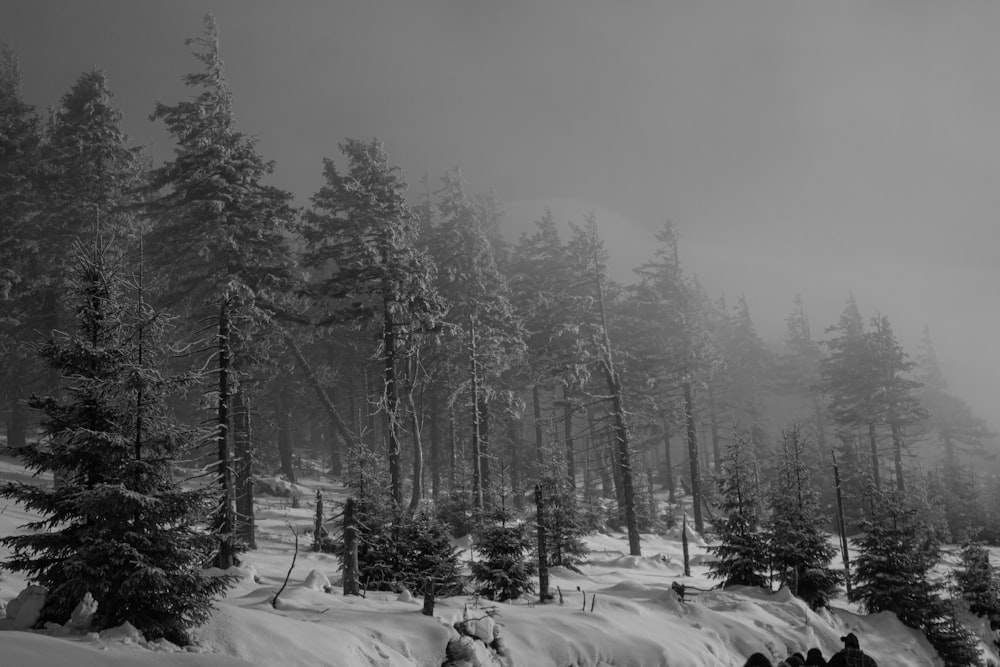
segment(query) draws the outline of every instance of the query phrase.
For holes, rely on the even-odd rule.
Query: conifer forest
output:
[[[170,141],[152,151],[128,136],[111,77],[101,68],[85,69],[47,111],[24,98],[25,70],[14,42],[0,49],[0,419],[1,457],[52,483],[0,476],[0,502],[24,507],[38,518],[1,538],[0,568],[47,589],[34,628],[75,618],[86,595],[98,602],[90,626],[98,631],[128,622],[150,639],[188,645],[258,547],[261,498],[279,498],[315,513],[314,526],[295,535],[295,551],[332,554],[345,596],[407,589],[425,600],[472,594],[501,604],[528,598],[551,605],[567,591],[549,584],[549,571],[577,570],[588,560],[587,535],[621,533],[628,556],[643,557],[648,534],[683,534],[686,576],[688,537],[706,543],[708,574],[716,587],[786,588],[813,611],[844,599],[865,613],[888,612],[926,637],[945,665],[983,664],[970,618],[1000,630],[1000,582],[988,549],[1000,546],[1000,472],[997,421],[977,408],[996,397],[962,395],[928,328],[902,331],[891,319],[894,303],[876,303],[860,283],[834,304],[813,304],[790,284],[783,323],[755,317],[754,300],[737,290],[723,293],[689,266],[684,222],[646,222],[654,232],[643,256],[613,256],[615,231],[596,210],[568,219],[554,206],[516,230],[500,193],[470,184],[461,168],[403,174],[388,139],[348,137],[325,149],[314,191],[284,189],[256,128],[242,124],[241,92],[223,64],[226,24],[210,15],[188,41],[183,95],[148,103],[149,122]],[[302,495],[302,478],[334,480],[346,489],[346,502],[317,487]],[[453,541],[468,534],[476,554],[468,562]],[[840,313],[823,322],[811,312]]]

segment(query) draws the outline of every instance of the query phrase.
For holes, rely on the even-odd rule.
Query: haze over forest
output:
[[[13,0],[0,6],[0,25],[22,59],[25,99],[42,109],[57,102],[83,70],[96,66],[106,70],[127,133],[160,164],[173,150],[162,124],[148,121],[154,101],[186,98],[181,77],[193,67],[183,39],[200,32],[203,12],[212,9],[222,30],[222,50],[240,129],[258,137],[260,153],[278,163],[271,182],[292,192],[303,206],[322,183],[321,159],[338,157],[337,144],[347,137],[379,137],[417,195],[425,172],[434,188],[444,171],[459,164],[472,192],[493,191],[503,203],[512,238],[550,206],[561,221],[597,211],[619,280],[645,258],[652,232],[670,218],[680,232],[682,264],[716,297],[746,295],[757,329],[769,340],[780,337],[795,294],[802,293],[816,338],[834,321],[853,291],[865,318],[886,313],[911,357],[923,326],[928,326],[950,386],[994,427],[1000,359],[994,344],[1000,321],[996,297],[997,177],[1000,172],[1000,43],[1000,7],[982,3],[889,2],[621,3],[568,0],[540,3],[412,1],[349,3],[182,2],[36,2]]]

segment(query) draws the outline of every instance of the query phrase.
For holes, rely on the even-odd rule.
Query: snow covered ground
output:
[[[696,536],[691,543],[692,577],[684,578],[679,535],[644,535],[642,557],[629,557],[624,534],[600,534],[589,537],[590,560],[578,573],[561,568],[552,572],[552,590],[561,589],[564,603],[537,605],[525,600],[510,604],[477,601],[468,597],[439,599],[433,618],[422,615],[420,597],[375,592],[364,598],[342,596],[337,561],[332,555],[301,551],[276,610],[271,603],[291,564],[294,539],[288,523],[303,533],[312,529],[311,489],[321,484],[305,479],[302,509],[291,509],[286,499],[261,497],[257,517],[259,549],[246,555],[244,575],[219,606],[211,621],[199,630],[197,651],[181,651],[168,644],[148,644],[125,627],[96,636],[60,630],[46,632],[0,631],[0,664],[4,667],[70,666],[170,666],[211,667],[257,665],[288,667],[441,666],[456,620],[485,617],[488,607],[495,607],[494,619],[481,621],[488,634],[495,621],[509,653],[501,664],[523,667],[678,667],[739,666],[756,650],[778,659],[818,645],[827,658],[842,646],[839,637],[852,631],[881,667],[920,667],[940,664],[924,638],[901,624],[892,614],[860,615],[838,602],[833,613],[815,613],[785,591],[771,593],[756,589],[696,592],[682,603],[670,586],[675,582],[708,590],[705,544]],[[29,517],[19,507],[0,505],[0,535],[8,535]],[[27,584],[17,575],[0,571],[0,609]],[[22,475],[16,463],[0,458],[0,479]],[[344,490],[327,482],[322,484],[327,505]],[[301,545],[307,548],[312,537],[306,536]],[[333,593],[322,590],[331,581]]]

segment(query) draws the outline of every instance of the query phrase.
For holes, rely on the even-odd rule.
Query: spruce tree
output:
[[[983,546],[968,542],[961,550],[961,568],[955,571],[956,586],[968,604],[970,612],[977,616],[987,618],[992,630],[1000,629],[1000,582],[996,569],[989,563],[989,553]]]
[[[317,289],[327,303],[327,319],[376,334],[368,355],[376,358],[381,365],[382,389],[378,404],[385,415],[391,498],[396,505],[402,505],[401,434],[403,429],[401,399],[402,388],[412,389],[419,380],[419,363],[408,364],[414,372],[405,373],[404,362],[415,362],[422,342],[439,323],[445,308],[434,287],[434,267],[429,257],[417,247],[417,221],[405,201],[406,185],[395,167],[391,166],[381,141],[348,140],[339,147],[349,163],[342,174],[331,159],[324,160],[325,185],[312,197],[313,208],[307,214],[305,263],[324,272]]]
[[[810,472],[805,460],[806,443],[797,424],[785,430],[782,435],[783,440],[769,494],[770,515],[768,528],[772,567],[776,571],[780,584],[789,586],[794,594],[807,601],[814,609],[827,606],[841,579],[839,573],[828,567],[836,552],[822,528],[826,518],[821,516],[818,495],[812,483]]]
[[[217,462],[215,469],[219,500],[212,527],[219,540],[218,566],[232,566],[238,546],[237,533],[251,530],[235,513],[234,467],[245,477],[252,473],[249,446],[235,467],[232,454],[234,439],[243,446],[249,442],[244,415],[254,369],[267,355],[266,336],[272,332],[275,314],[294,281],[292,258],[285,237],[295,216],[290,193],[262,183],[275,167],[258,153],[255,139],[237,130],[231,93],[220,56],[219,30],[211,14],[205,17],[205,36],[187,40],[204,71],[184,76],[185,84],[192,89],[193,98],[170,105],[157,103],[151,119],[162,120],[177,145],[175,158],[151,172],[151,199],[146,208],[151,225],[146,238],[159,304],[186,314],[190,328],[203,333],[206,320],[214,320],[217,326],[211,345],[200,345],[212,351],[217,367]]]
[[[860,602],[868,613],[890,611],[896,614],[903,623],[914,628],[922,628],[931,619],[939,599],[937,585],[931,580],[930,573],[938,561],[939,551],[938,546],[922,520],[898,490],[880,490],[869,486],[867,502],[868,515],[861,523],[862,536],[856,541],[858,554],[854,562],[854,584],[849,599],[853,602]]]
[[[187,381],[160,376],[156,367],[156,320],[139,299],[137,308],[128,303],[123,271],[108,247],[96,241],[92,249],[77,247],[70,292],[76,312],[76,331],[71,334],[54,333],[40,348],[41,358],[65,379],[59,396],[32,397],[31,406],[43,413],[41,443],[15,451],[31,471],[52,473],[58,482],[51,488],[16,481],[1,486],[0,493],[42,516],[24,526],[29,532],[0,539],[13,553],[3,567],[23,573],[49,590],[39,623],[67,621],[74,608],[88,591],[98,604],[93,629],[99,630],[129,622],[151,639],[162,637],[180,644],[188,643],[188,630],[208,619],[214,598],[228,586],[228,578],[207,578],[200,569],[212,550],[212,540],[197,528],[209,508],[205,490],[185,490],[172,480],[169,467],[173,456],[196,445],[202,434],[174,425],[166,407],[166,395]]]
[[[503,510],[497,510],[492,521],[482,524],[475,534],[475,548],[479,556],[471,565],[472,578],[480,594],[488,599],[500,602],[515,600],[525,593],[535,592],[533,577],[536,569],[535,562],[527,557],[533,542],[528,523],[511,523],[512,517]]]
[[[714,528],[719,542],[708,549],[716,558],[710,565],[709,576],[715,579],[721,579],[724,587],[735,585],[766,586],[767,582],[764,574],[768,568],[768,550],[767,537],[760,529],[759,515],[760,503],[753,476],[753,455],[749,437],[741,433],[729,447],[728,454],[723,460],[723,474],[718,480],[721,495],[720,508],[723,515],[716,520]]]
[[[545,528],[547,551],[547,562],[550,567],[560,566],[573,568],[589,552],[582,538],[587,532],[582,514],[578,506],[575,493],[564,476],[559,475],[541,480],[541,487],[544,506]]]

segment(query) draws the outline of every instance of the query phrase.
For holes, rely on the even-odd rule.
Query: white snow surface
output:
[[[537,604],[527,598],[513,603],[496,603],[464,597],[438,599],[434,618],[421,615],[421,597],[371,591],[365,598],[342,596],[336,557],[300,550],[288,584],[273,607],[271,602],[284,581],[292,558],[294,538],[287,524],[297,527],[301,549],[309,549],[313,506],[307,501],[297,510],[270,497],[257,509],[258,550],[246,554],[239,581],[219,604],[210,621],[196,632],[197,646],[182,651],[168,642],[149,643],[129,626],[88,634],[68,626],[28,632],[8,619],[0,623],[0,666],[13,667],[68,665],[75,667],[229,666],[250,665],[293,667],[441,666],[449,640],[458,636],[453,623],[474,618],[474,635],[492,636],[495,623],[509,655],[492,662],[481,644],[476,652],[483,664],[526,667],[697,667],[740,666],[752,652],[762,651],[776,662],[792,652],[819,646],[827,658],[842,647],[839,637],[853,631],[881,667],[928,667],[941,664],[922,635],[902,625],[893,614],[863,615],[839,600],[832,612],[815,613],[785,590],[775,592],[746,588],[692,592],[683,604],[670,587],[675,582],[709,590],[717,583],[707,578],[706,545],[700,537],[691,538],[692,577],[684,577],[680,536],[643,535],[642,557],[629,556],[624,534],[596,534],[587,539],[592,552],[579,573],[558,567],[551,572],[552,592],[562,591],[563,603]],[[28,584],[16,574],[0,570],[0,608],[6,607]],[[13,534],[31,515],[13,504],[0,508],[0,535]],[[346,493],[330,481],[299,480],[309,491],[322,487],[328,513]],[[0,478],[23,476],[16,462],[0,458]],[[323,592],[331,582],[333,593]]]

